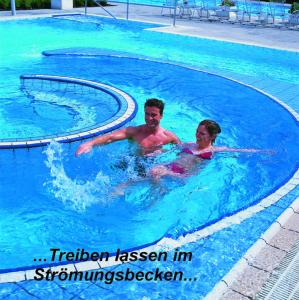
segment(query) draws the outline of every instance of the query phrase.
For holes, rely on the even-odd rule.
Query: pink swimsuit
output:
[[[167,165],[167,166],[172,172],[180,174],[184,174],[186,173],[186,169],[182,166],[174,162]],[[197,156],[198,157],[204,159],[211,159],[212,155],[212,152],[206,152],[199,154],[195,154],[188,148],[183,148],[182,153],[185,153]]]
[[[212,155],[212,152],[206,152],[199,154],[195,154],[188,148],[183,148],[182,152],[185,153],[197,156],[198,157],[204,159],[211,159]]]

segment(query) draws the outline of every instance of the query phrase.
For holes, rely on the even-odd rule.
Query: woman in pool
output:
[[[179,176],[183,177],[191,173],[193,168],[197,165],[197,163],[203,160],[210,159],[212,158],[214,152],[226,151],[231,152],[259,152],[262,150],[252,149],[237,149],[225,147],[214,147],[213,145],[215,141],[218,134],[221,133],[221,129],[219,125],[214,121],[210,120],[204,120],[199,123],[196,133],[196,143],[186,143],[183,148],[181,152],[181,157],[173,162],[169,164],[156,166],[150,171],[150,175],[156,180],[165,175]]]

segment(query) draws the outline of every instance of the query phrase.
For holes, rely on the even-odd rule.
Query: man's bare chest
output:
[[[169,139],[164,135],[160,134],[142,135],[141,134],[135,136],[134,139],[140,146],[144,147],[148,147],[159,146],[165,144],[169,142]]]

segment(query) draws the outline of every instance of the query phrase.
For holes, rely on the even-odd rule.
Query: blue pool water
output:
[[[18,84],[18,79],[14,74],[11,66],[17,67],[23,74],[32,71],[32,66],[38,66],[42,61],[41,51],[50,50],[69,47],[97,47],[103,49],[121,51],[139,55],[193,65],[206,70],[221,69],[244,75],[251,75],[266,79],[271,78],[291,83],[299,83],[299,76],[297,71],[299,66],[298,53],[235,44],[225,42],[172,35],[144,30],[155,26],[151,24],[105,19],[100,20],[95,17],[88,17],[86,22],[86,17],[68,17],[69,22],[56,18],[45,18],[41,20],[25,20],[1,23],[2,45],[6,46],[0,48],[0,55],[6,58],[0,62],[0,66],[4,68],[6,76],[13,76],[6,79],[5,86]],[[71,22],[72,18],[82,22]],[[188,55],[186,55],[186,47],[188,47]],[[14,87],[9,93],[15,92]],[[61,36],[68,37],[61,40]]]
[[[45,18],[37,20],[0,23],[0,33],[4,40],[5,47],[1,46],[0,72],[2,80],[0,84],[1,112],[1,129],[9,124],[16,130],[23,132],[16,120],[20,108],[12,109],[14,100],[20,93],[19,75],[26,73],[46,74],[68,76],[100,81],[118,87],[133,96],[141,108],[146,98],[157,97],[165,100],[166,107],[162,125],[178,134],[183,141],[193,141],[195,130],[199,120],[209,118],[218,120],[223,130],[216,144],[244,148],[274,149],[274,155],[222,153],[200,167],[198,174],[185,180],[163,179],[160,186],[154,186],[148,181],[138,182],[128,188],[123,196],[112,196],[111,192],[116,185],[126,180],[137,178],[134,145],[127,142],[120,142],[96,149],[93,153],[79,158],[73,157],[78,143],[63,145],[53,144],[46,148],[14,151],[1,150],[0,178],[0,253],[6,259],[1,261],[0,269],[21,267],[35,264],[32,257],[48,257],[48,248],[58,247],[68,250],[83,248],[99,251],[129,248],[154,241],[166,234],[176,236],[206,225],[253,204],[278,187],[292,175],[298,161],[298,124],[286,110],[268,97],[252,89],[226,79],[175,65],[155,62],[149,60],[111,56],[87,57],[42,56],[41,51],[73,47],[96,47],[107,50],[119,50],[133,56],[141,55],[161,60],[192,65],[202,69],[219,69],[232,70],[236,73],[266,77],[273,77],[277,80],[298,83],[298,54],[191,38],[173,36],[142,30],[150,25],[101,19],[99,25],[92,23],[79,23],[69,20]],[[166,147],[168,151],[156,158],[141,162],[147,169],[156,164],[170,162],[179,150]],[[143,122],[142,108],[131,124],[135,125]],[[87,121],[91,114],[88,106],[80,118]],[[37,121],[35,128],[30,129],[29,134],[35,134],[39,130]],[[65,39],[58,38],[63,33]],[[54,104],[46,104],[52,109]],[[26,114],[27,121],[31,114]]]
[[[100,90],[72,82],[61,82],[26,78],[22,79],[21,88],[16,91],[13,99],[7,98],[2,98],[2,114],[0,128],[1,141],[25,140],[59,136],[83,131],[87,128],[93,128],[106,123],[115,115],[117,114],[121,107],[116,98],[106,91]]]

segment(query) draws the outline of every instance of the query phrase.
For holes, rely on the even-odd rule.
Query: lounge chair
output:
[[[161,15],[164,16],[166,15],[173,16],[176,9],[176,5],[178,4],[178,1],[174,0],[165,0],[162,7],[161,11]],[[163,13],[165,9],[169,11],[169,14],[163,14]]]
[[[203,16],[204,8],[204,0],[196,0],[196,6],[192,8],[193,12],[193,17],[196,12],[197,14],[199,19],[201,19],[205,16]]]
[[[295,28],[299,28],[299,11],[295,11],[294,13],[290,14],[288,20],[286,24],[287,27]]]
[[[277,20],[281,21],[278,23],[286,23],[288,16],[288,11],[289,7],[285,5],[285,0],[272,0],[268,3],[267,12],[267,18],[266,16],[267,23],[273,23],[273,24],[277,23],[276,20]]]
[[[245,4],[245,0],[240,0],[236,1],[236,8],[237,6],[236,15],[236,20],[241,23],[245,22],[245,18],[247,17],[249,22],[250,11],[247,8],[249,7]]]
[[[203,6],[202,10],[203,14],[205,11],[206,15],[206,18],[210,20],[216,19],[217,20],[220,18],[216,15],[216,11],[221,10],[220,6],[221,2],[221,0],[203,0]]]
[[[247,0],[243,0],[241,1],[237,1],[237,18],[241,23],[258,24],[264,23],[266,22],[265,17],[266,19],[267,12],[263,11],[263,7],[260,0],[255,1]],[[240,20],[240,16],[241,14],[241,18]],[[248,18],[246,21],[246,17]]]
[[[186,16],[191,19],[193,15],[194,9],[196,9],[197,6],[195,0],[184,0],[179,6],[179,14],[180,18],[182,18]]]

